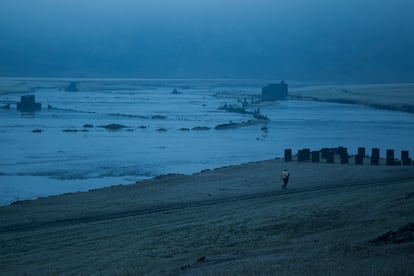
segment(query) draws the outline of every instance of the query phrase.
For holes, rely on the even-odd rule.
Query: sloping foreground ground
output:
[[[84,193],[69,194],[22,202],[0,208],[0,275],[41,275],[60,274],[83,275],[139,275],[143,274],[192,275],[266,274],[291,275],[414,275],[414,167],[398,167],[300,163],[285,163],[280,160],[270,160],[198,173],[191,176],[179,175],[163,176],[133,185],[112,187]],[[292,173],[287,191],[281,191],[279,175],[284,167]]]

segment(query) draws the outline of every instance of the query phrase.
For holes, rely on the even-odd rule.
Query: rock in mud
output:
[[[107,124],[109,125],[98,126],[104,128],[108,130],[119,130],[125,128],[126,128],[128,127],[120,124]]]
[[[210,127],[203,127],[200,126],[192,128],[192,130],[201,131],[206,130],[210,130]]]

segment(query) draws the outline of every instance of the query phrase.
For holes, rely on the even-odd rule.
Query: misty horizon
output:
[[[120,77],[143,78],[258,78],[315,81],[380,82],[414,82],[414,39],[411,34],[414,23],[411,13],[414,9],[414,2],[400,0],[389,3],[385,1],[346,1],[290,1],[250,0],[204,1],[200,0],[152,1],[95,1],[63,1],[40,0],[35,2],[24,0],[4,0],[0,4],[0,77]]]

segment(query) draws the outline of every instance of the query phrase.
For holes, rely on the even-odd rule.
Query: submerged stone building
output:
[[[35,96],[33,95],[24,95],[26,96],[21,96],[21,101],[17,103],[17,110],[19,110],[25,112],[31,112],[39,110],[41,110],[41,103],[36,103],[35,100]]]
[[[270,84],[262,88],[262,101],[273,101],[282,99],[288,96],[288,84],[284,82],[286,81],[282,81],[278,84],[279,83]]]

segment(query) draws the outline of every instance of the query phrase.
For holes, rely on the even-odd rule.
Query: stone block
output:
[[[379,158],[375,156],[371,156],[371,165],[379,165]]]
[[[380,156],[380,149],[378,148],[372,148],[372,152],[371,156],[374,157],[379,158]]]
[[[334,153],[332,152],[328,152],[327,154],[327,158],[326,156],[327,163],[334,163]]]
[[[319,162],[320,160],[320,152],[318,151],[312,151],[311,154],[312,158],[312,162]]]
[[[288,162],[292,161],[292,150],[290,149],[285,149],[284,152],[284,159],[287,163]]]
[[[355,158],[355,164],[360,165],[364,164],[364,156],[356,155]]]

